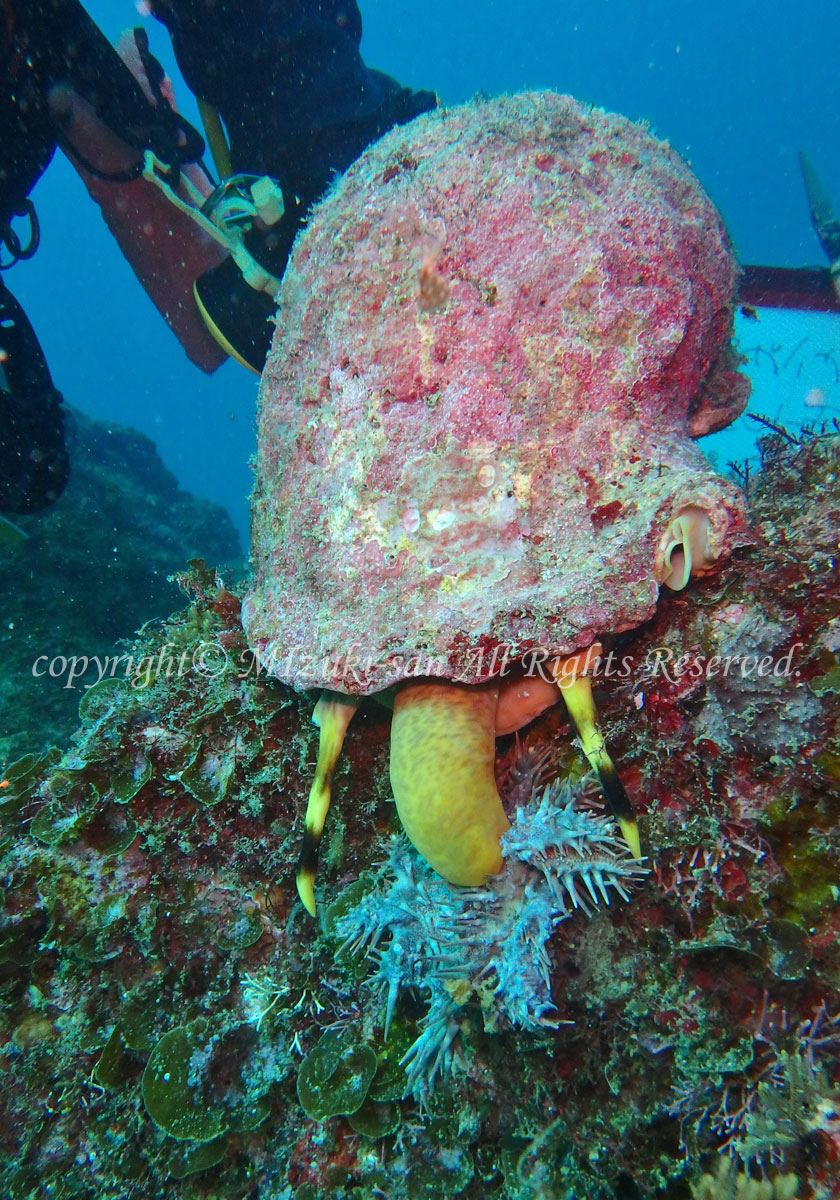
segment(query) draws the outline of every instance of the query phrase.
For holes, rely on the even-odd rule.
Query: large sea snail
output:
[[[494,780],[495,741],[498,734],[514,732],[562,696],[582,748],[599,781],[633,856],[641,858],[640,838],[632,808],[598,726],[590,678],[602,651],[597,643],[576,654],[551,661],[546,678],[497,680],[487,684],[468,685],[439,680],[410,681],[397,688],[393,699],[390,776],[398,814],[408,837],[430,866],[453,885],[480,886],[503,868],[500,837],[510,827]],[[306,815],[303,845],[297,875],[298,892],[308,912],[315,914],[314,884],[319,844],[330,799],[330,784],[346,730],[359,699],[324,691],[312,716],[320,731],[318,760]]]

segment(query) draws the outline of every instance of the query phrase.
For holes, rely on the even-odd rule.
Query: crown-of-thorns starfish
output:
[[[632,628],[652,616],[661,585],[677,589],[711,568],[739,537],[743,524],[740,492],[712,470],[692,439],[729,423],[743,408],[748,390],[730,346],[736,266],[715,209],[679,157],[642,127],[554,94],[530,94],[440,110],[390,133],[361,157],[321,202],[296,245],[282,285],[274,344],[261,383],[252,555],[255,574],[242,611],[250,643],[266,668],[297,688],[313,687],[313,664],[328,664],[329,689],[315,707],[321,747],[307,817],[298,888],[308,909],[314,912],[314,872],[333,771],[348,722],[363,695],[392,701],[391,778],[400,818],[421,855],[449,881],[474,886],[499,870],[507,820],[493,778],[495,736],[523,725],[560,696],[634,854],[640,839],[629,804],[598,729],[591,693],[591,665],[579,653],[602,636]],[[524,666],[535,651],[546,664],[542,676],[527,677]]]

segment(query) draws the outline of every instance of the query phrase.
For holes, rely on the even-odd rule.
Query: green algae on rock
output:
[[[342,1115],[354,1114],[362,1107],[377,1069],[377,1056],[370,1047],[359,1043],[352,1030],[327,1031],[302,1062],[297,1079],[298,1098],[306,1114],[316,1120]]]
[[[836,1015],[840,1010],[839,784],[825,764],[840,727],[839,694],[809,687],[836,652],[836,547],[840,438],[764,447],[765,471],[750,484],[756,538],[721,573],[661,607],[648,627],[615,641],[630,674],[600,683],[606,729],[620,750],[652,851],[652,870],[624,905],[571,914],[545,943],[556,1027],[533,1032],[484,1028],[481,980],[452,977],[455,1012],[452,1062],[421,1109],[406,1093],[405,1054],[422,1031],[429,993],[407,991],[397,998],[387,1040],[373,962],[391,944],[385,931],[372,959],[338,953],[337,925],[380,885],[392,833],[385,762],[389,716],[377,706],[362,709],[347,736],[348,767],[336,777],[345,823],[343,857],[325,869],[325,934],[306,934],[294,891],[295,819],[306,791],[315,742],[304,699],[251,669],[235,606],[201,572],[194,576],[197,610],[145,631],[132,650],[154,656],[175,630],[188,648],[212,633],[232,664],[224,676],[160,677],[137,698],[91,707],[71,751],[23,761],[0,790],[0,990],[0,1036],[9,1086],[0,1095],[0,1134],[20,1144],[0,1165],[0,1188],[22,1200],[38,1195],[39,1180],[69,1179],[79,1200],[122,1200],[128,1192],[185,1200],[271,1198],[308,1187],[319,1197],[413,1199],[412,1178],[433,1194],[532,1200],[541,1190],[564,1198],[681,1200],[709,1171],[721,1143],[782,1162],[817,1197],[835,1194],[837,1135],[830,1108],[840,1076]],[[301,1063],[345,1026],[375,1072],[352,1115],[306,1116],[298,1098]],[[651,653],[673,643],[700,655],[755,646],[755,630],[767,627],[779,656],[800,642],[789,674],[755,680],[716,674],[688,682],[650,674]],[[562,775],[571,763],[562,714],[550,709],[516,743],[502,743],[500,789],[513,809],[530,798],[535,760]],[[238,756],[224,798],[209,808],[186,788],[179,775],[204,739],[225,745],[235,733],[249,752]],[[142,1096],[153,1093],[162,1051],[196,1021],[205,1022],[191,1084],[150,1115]],[[32,821],[45,806],[84,800],[85,820],[69,839],[35,837]],[[143,753],[142,785],[118,805],[108,785]],[[103,855],[101,842],[119,815],[137,835],[119,854]],[[754,1120],[737,1125],[715,1117],[726,1097],[753,1106]],[[570,784],[585,801],[593,792],[575,765]],[[207,1124],[190,1114],[195,1096],[209,1100]],[[799,724],[802,693],[807,693],[807,724]],[[776,753],[765,753],[769,723]],[[784,546],[773,531],[785,520]]]
[[[143,1074],[142,1087],[143,1100],[150,1117],[163,1131],[177,1139],[207,1142],[214,1141],[227,1126],[226,1113],[223,1106],[210,1103],[193,1064],[205,1056],[212,1034],[205,1020],[197,1020],[189,1025],[171,1030],[160,1039],[150,1056]]]

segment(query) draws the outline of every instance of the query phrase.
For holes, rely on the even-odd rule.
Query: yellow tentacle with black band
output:
[[[599,728],[590,679],[585,672],[591,670],[602,649],[597,644],[588,651],[551,664],[551,669],[562,695],[585,757],[596,774],[605,798],[611,809],[634,858],[642,859],[639,831],[635,814],[615,766],[606,748],[604,737]]]
[[[347,728],[360,702],[360,698],[326,691],[321,695],[313,713],[313,722],[320,730],[319,747],[314,780],[310,790],[304,825],[304,833],[296,880],[299,895],[308,912],[315,917],[316,909],[314,886],[320,844],[326,817],[331,801],[331,784],[337,762],[341,752]]]

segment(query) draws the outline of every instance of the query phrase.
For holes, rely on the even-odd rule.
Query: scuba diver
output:
[[[365,65],[360,54],[361,16],[354,0],[155,0],[147,6],[168,30],[182,75],[196,96],[219,180],[214,179],[203,161],[205,139],[178,114],[162,68],[150,53],[145,32],[137,28],[114,49],[77,0],[6,0],[0,14],[0,352],[0,513],[27,513],[46,507],[61,493],[69,474],[61,404],[34,330],[6,284],[5,270],[36,252],[40,233],[30,193],[60,145],[83,179],[138,277],[195,364],[209,373],[230,355],[259,374],[270,344],[275,294],[296,234],[329,182],[389,129],[437,106],[434,92],[415,92]]]
[[[203,161],[205,139],[178,114],[162,68],[149,51],[145,31],[137,28],[114,49],[77,0],[4,0],[0,13],[0,513],[27,513],[46,507],[61,493],[69,474],[61,405],[36,335],[3,278],[6,269],[36,253],[39,233],[30,192],[60,145],[82,178],[136,274],[193,363],[211,373],[230,355],[259,374],[270,344],[275,295],[295,236],[329,183],[386,131],[436,107],[434,92],[410,90],[364,64],[360,54],[361,18],[356,0],[146,0],[146,8],[167,27],[184,81],[194,92],[219,179],[214,179]],[[803,158],[802,167],[813,221],[831,270],[745,267],[739,293],[744,304],[840,310],[840,224],[811,164]],[[0,541],[10,524],[0,515]]]
[[[0,17],[0,327],[0,512],[27,513],[48,505],[63,491],[70,469],[65,448],[61,395],[55,388],[35,332],[5,281],[7,269],[35,254],[39,240],[38,220],[29,194],[63,140],[61,91],[82,97],[101,117],[104,128],[118,129],[126,151],[122,168],[111,172],[113,178],[128,178],[132,159],[139,164],[141,150],[148,145],[164,160],[198,157],[204,147],[201,138],[169,111],[153,107],[111,46],[76,0],[45,0],[38,4],[7,1]]]

